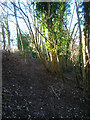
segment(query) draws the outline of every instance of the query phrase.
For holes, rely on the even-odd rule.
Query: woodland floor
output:
[[[12,120],[16,117],[16,120],[21,119],[31,119],[29,120],[36,119],[38,120],[43,119],[47,119],[45,120],[52,119],[70,119],[74,120],[75,119],[89,120],[90,118],[89,113],[90,109],[90,105],[89,101],[86,100],[83,95],[83,91],[79,89],[75,88],[75,81],[73,75],[70,73],[64,74],[65,79],[65,83],[64,84],[60,78],[55,76],[50,73],[48,73],[44,67],[41,62],[34,58],[28,60],[27,65],[22,58],[17,55],[12,53],[9,56],[8,54],[4,52],[2,58],[2,85],[2,116],[3,120],[5,119],[5,118],[10,120],[10,117]]]

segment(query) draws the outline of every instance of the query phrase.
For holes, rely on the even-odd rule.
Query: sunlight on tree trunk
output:
[[[79,33],[79,60],[80,72],[82,76],[82,67],[81,69],[82,65],[82,37],[81,28],[79,15],[78,6],[76,0],[75,1],[76,9],[78,21]]]

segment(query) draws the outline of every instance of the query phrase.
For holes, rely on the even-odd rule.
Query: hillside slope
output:
[[[27,64],[26,64],[22,58],[15,54],[11,53],[10,55],[6,52],[4,52],[2,56],[2,68],[3,66],[2,73],[2,80],[3,84],[2,89],[3,100],[2,105],[2,111],[3,119],[8,118],[17,118],[17,119],[21,118],[34,119],[32,118],[41,119],[43,118],[48,119],[46,118],[51,119],[70,118],[75,118],[77,119],[82,118],[86,120],[89,119],[90,103],[86,101],[81,90],[75,88],[74,82],[72,79],[68,80],[64,83],[59,78],[52,74],[47,72],[41,62],[33,58],[29,60]]]

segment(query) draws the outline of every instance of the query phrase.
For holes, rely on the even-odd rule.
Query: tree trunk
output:
[[[90,62],[88,54],[89,54],[88,51],[89,53],[88,48],[86,42],[87,37],[86,26],[85,27],[84,32],[83,45],[83,82],[84,92],[87,93],[85,92],[90,93]],[[86,51],[86,49],[87,49],[87,50]]]
[[[20,29],[19,27],[19,29],[20,40],[21,42],[22,52],[24,57],[25,63],[26,61],[26,55],[24,47],[24,44],[22,39],[22,35]]]
[[[80,72],[82,76],[82,35],[81,31],[80,20],[79,15],[78,8],[76,0],[75,1],[76,9],[78,21],[79,33],[79,62]]]
[[[58,65],[59,69],[59,75],[62,81],[63,79],[63,74],[62,61],[62,55],[58,55],[59,63],[59,67]]]
[[[17,14],[16,10],[15,1],[13,0],[14,13],[16,22],[16,26],[17,38],[17,46],[20,51],[19,41],[19,37],[18,39],[19,36],[18,31],[18,25]]]
[[[89,47],[90,42],[89,35],[90,31],[89,26],[90,28],[89,16],[90,18],[89,13],[89,9],[90,5],[87,3],[83,3],[84,7],[84,16],[85,20],[84,27],[84,31],[83,46],[83,82],[84,90],[85,94],[90,96],[90,48],[89,50],[90,45]]]
[[[3,43],[3,50],[5,50],[6,43],[5,42],[5,35],[4,26],[2,24],[2,31]]]
[[[10,34],[8,22],[8,18],[7,17],[7,22],[6,23],[7,27],[7,31],[8,41],[8,50],[10,53]]]

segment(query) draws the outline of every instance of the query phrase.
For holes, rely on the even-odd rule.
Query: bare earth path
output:
[[[20,119],[31,119],[29,120],[35,119],[39,120],[40,119],[62,119],[60,118],[67,119],[82,119],[88,120],[90,119],[89,114],[90,108],[90,104],[83,96],[82,90],[77,89],[73,86],[75,86],[74,81],[73,79],[67,80],[66,78],[66,81],[63,85],[63,83],[59,78],[52,75],[46,71],[41,62],[35,59],[34,58],[29,60],[27,64],[18,55],[12,54],[8,55],[7,53],[3,53],[3,66],[2,76],[3,74],[2,83],[3,81],[2,92],[3,99],[2,106],[2,110],[3,120],[6,118],[10,120],[10,118],[12,119],[16,118],[17,120]]]

